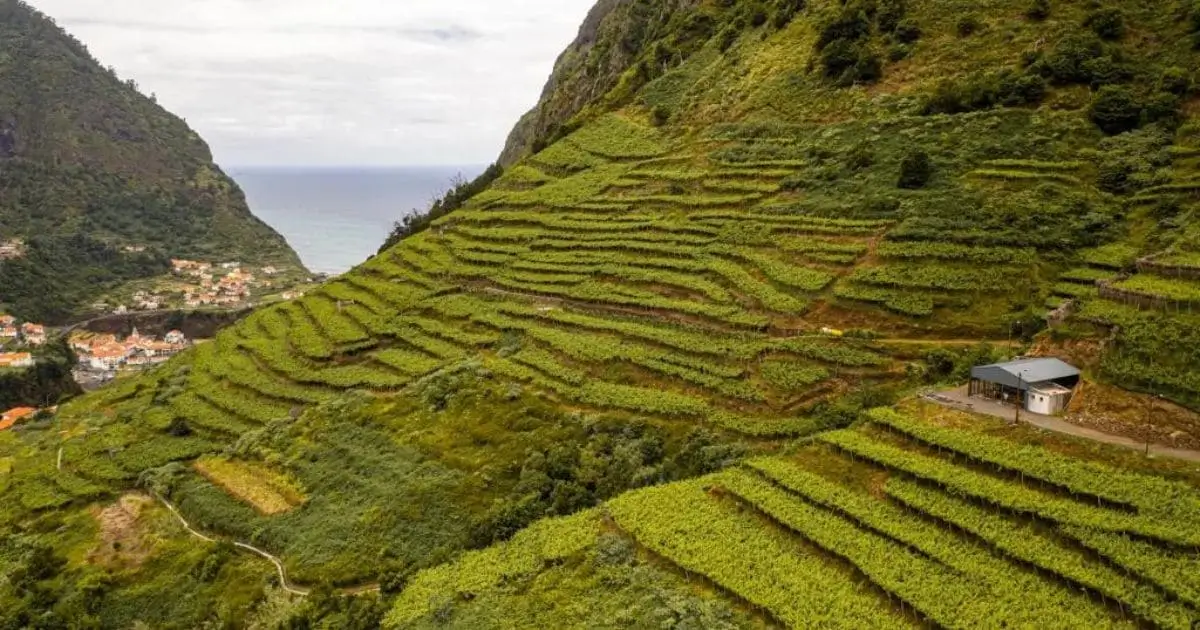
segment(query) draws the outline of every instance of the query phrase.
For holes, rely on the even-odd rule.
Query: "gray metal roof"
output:
[[[972,379],[996,383],[1009,387],[1027,390],[1030,384],[1061,380],[1080,376],[1080,370],[1058,359],[1050,358],[1030,358],[972,368],[971,375]]]

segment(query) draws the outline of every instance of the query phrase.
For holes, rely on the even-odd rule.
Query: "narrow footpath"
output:
[[[274,564],[280,579],[280,585],[286,591],[297,596],[307,596],[312,590],[304,588],[289,582],[284,565],[280,559],[266,551],[245,543],[233,541],[234,546],[263,558]],[[215,543],[219,540],[206,535],[194,529],[176,508],[164,498],[156,493],[152,493],[178,520],[186,531],[194,537],[209,543]],[[380,588],[378,584],[368,584],[359,586],[343,588],[335,590],[340,594],[350,596],[379,592]]]

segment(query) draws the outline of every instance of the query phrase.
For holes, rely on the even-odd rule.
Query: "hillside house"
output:
[[[187,343],[187,338],[181,330],[171,330],[164,337],[164,341],[169,344],[178,345],[183,345]]]
[[[14,326],[4,326],[0,328],[0,343],[15,339],[19,336],[19,329]]]
[[[116,343],[100,346],[93,346],[90,357],[88,359],[88,365],[93,369],[103,371],[110,371],[115,370],[125,363],[126,359],[130,356],[131,350],[120,344]]]
[[[10,327],[15,326],[17,321],[15,317],[11,315],[0,315],[0,327]]]
[[[0,243],[0,260],[13,259],[23,257],[25,252],[24,243],[21,239],[14,239]]]
[[[35,366],[35,362],[31,353],[0,353],[0,368],[8,368],[21,369]]]
[[[32,345],[42,345],[46,343],[47,339],[45,327],[39,324],[26,323],[21,326],[22,337],[25,343]]]
[[[972,369],[969,396],[995,400],[1021,406],[1029,412],[1044,415],[1054,415],[1065,410],[1080,380],[1080,370],[1058,359],[1050,358],[1025,358],[1009,362],[976,367]]]
[[[69,343],[70,348],[77,353],[83,353],[90,352],[92,345],[92,340],[84,334],[78,334],[78,333],[71,336]]]
[[[9,429],[19,421],[32,416],[37,413],[38,409],[27,407],[18,407],[6,411],[0,415],[0,431]]]

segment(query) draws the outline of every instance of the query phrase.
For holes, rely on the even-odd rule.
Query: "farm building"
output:
[[[1080,370],[1058,359],[1048,358],[1029,358],[1003,363],[981,366],[972,369],[969,396],[992,399],[1021,405],[1030,412],[1045,415],[1052,415],[1065,410],[1080,379]]]

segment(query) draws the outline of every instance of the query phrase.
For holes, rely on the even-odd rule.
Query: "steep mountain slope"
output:
[[[69,403],[54,418],[0,436],[7,510],[0,511],[0,559],[17,579],[0,586],[0,610],[16,621],[81,616],[110,627],[326,623],[328,627],[1000,627],[1187,627],[1200,613],[1195,576],[1200,574],[1200,470],[924,405],[903,396],[991,359],[1018,353],[1068,297],[1065,321],[1038,340],[1098,345],[1088,375],[1198,405],[1190,261],[1195,257],[1194,92],[1199,7],[1008,1],[681,3],[643,1],[602,3],[552,80],[527,132],[515,132],[504,174],[460,208],[301,300],[262,310],[159,370]],[[314,589],[304,600],[270,584],[276,568],[227,544],[189,544],[173,509],[205,535],[248,543],[280,558],[292,590]]]
[[[84,46],[56,26],[53,21],[20,0],[0,1],[0,191],[0,243],[16,238],[26,240],[23,258],[0,262],[0,302],[9,302],[16,312],[32,319],[58,319],[70,314],[111,283],[163,272],[170,257],[260,261],[299,266],[299,260],[280,236],[250,213],[241,192],[214,164],[206,144],[183,122],[94,60]],[[140,252],[125,252],[124,247],[147,248]]]

